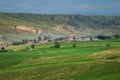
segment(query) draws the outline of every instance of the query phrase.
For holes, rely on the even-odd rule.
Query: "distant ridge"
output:
[[[65,37],[73,37],[71,36],[81,37],[103,35],[107,35],[120,34],[120,16],[93,16],[95,15],[90,16],[76,15],[58,14],[41,14],[23,13],[10,13],[0,12],[0,43],[5,43],[14,41],[23,39],[24,38],[34,39],[35,38],[39,36],[39,35],[44,36],[46,35],[52,37],[50,38]],[[16,29],[14,28],[17,26],[24,26],[29,27],[42,32],[42,34],[38,33],[34,33],[28,30]]]

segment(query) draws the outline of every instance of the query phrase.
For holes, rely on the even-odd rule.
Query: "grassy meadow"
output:
[[[17,49],[13,52],[1,52],[0,55],[0,80],[119,80],[120,78],[120,40],[116,41],[111,40],[113,41],[106,41],[86,42],[75,42],[65,43],[61,43],[61,48],[50,48],[50,47],[55,45],[51,43],[47,44],[45,44],[35,45],[35,49],[33,50],[27,50],[26,47],[30,47],[30,45],[8,47],[8,49]],[[76,44],[76,48],[72,47],[73,44]]]

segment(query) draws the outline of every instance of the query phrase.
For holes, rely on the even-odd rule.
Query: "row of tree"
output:
[[[51,41],[50,37],[46,36],[43,37],[43,39],[40,35],[38,38],[33,40],[23,39],[22,41],[14,42],[13,41],[12,45],[19,45],[28,44],[29,41],[32,41],[34,43],[38,43],[42,40],[48,40],[48,42],[52,42]],[[119,39],[120,38],[120,34],[116,34],[112,36],[100,35],[96,36],[96,38],[104,40],[111,39]],[[66,37],[62,37],[54,39],[54,41],[59,41],[67,39],[67,37],[65,38]],[[77,38],[74,36],[73,39],[74,40]],[[91,40],[93,39],[91,38],[90,38]]]
[[[28,39],[23,39],[22,41],[14,42],[13,41],[12,45],[20,45],[27,44],[28,43]]]
[[[120,38],[120,34],[116,34],[112,36],[99,35],[96,37],[96,38],[104,40],[109,39],[119,39]]]
[[[24,39],[21,41],[13,42],[12,45],[19,45],[28,44],[29,40],[30,41],[34,43],[37,43],[42,40],[48,40],[50,40],[48,36],[44,36],[43,39],[41,38],[43,37],[39,36],[38,39],[28,40],[29,39]]]

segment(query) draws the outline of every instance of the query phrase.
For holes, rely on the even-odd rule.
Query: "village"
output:
[[[2,46],[0,46],[0,50],[11,46],[27,45],[43,44],[54,43],[52,44],[56,43],[60,43],[73,42],[82,42],[97,41],[106,40],[115,39],[119,39],[120,35],[116,34],[117,35],[109,36],[99,35],[95,37],[75,37],[77,36],[70,37],[66,37],[52,38],[50,36],[46,35],[42,36],[44,35],[41,35],[34,39],[23,39],[19,41],[15,41],[11,43],[5,44]]]
[[[60,43],[67,42],[76,42],[89,41],[97,41],[99,39],[97,38],[78,38],[72,37],[74,38],[62,38],[51,40],[42,40],[37,43],[41,44],[52,43],[56,43],[56,42]],[[31,42],[30,41],[30,43],[31,43]],[[32,43],[33,43],[33,42],[32,41]]]
[[[43,37],[39,36],[38,39],[31,40],[25,39],[24,39],[21,41],[14,42],[11,44],[7,44],[3,46],[0,46],[0,49],[4,48],[2,47],[6,48],[10,46],[16,46],[21,45],[25,45],[38,44],[43,44],[54,43],[58,43],[71,42],[79,42],[92,41],[97,41],[101,39],[95,38],[83,38],[85,37],[80,38],[70,37],[66,38],[60,37],[62,38],[50,39],[49,37],[45,36]]]

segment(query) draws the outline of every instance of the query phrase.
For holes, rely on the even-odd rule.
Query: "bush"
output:
[[[31,46],[32,49],[35,49],[35,45],[33,43]]]
[[[72,47],[75,48],[76,48],[76,44],[73,44]]]
[[[1,50],[5,50],[5,47],[2,47]]]
[[[31,49],[28,47],[27,46],[25,50],[28,51]]]
[[[100,39],[104,40],[113,38],[110,36],[98,35],[97,38]]]
[[[55,48],[52,46],[50,46],[50,48]]]
[[[106,46],[110,46],[110,44],[106,44]]]
[[[27,47],[25,48],[28,50],[31,48]]]
[[[56,43],[54,46],[54,48],[60,48],[60,43]]]
[[[9,51],[4,48],[6,47],[2,47],[0,51],[1,52],[7,52]]]

